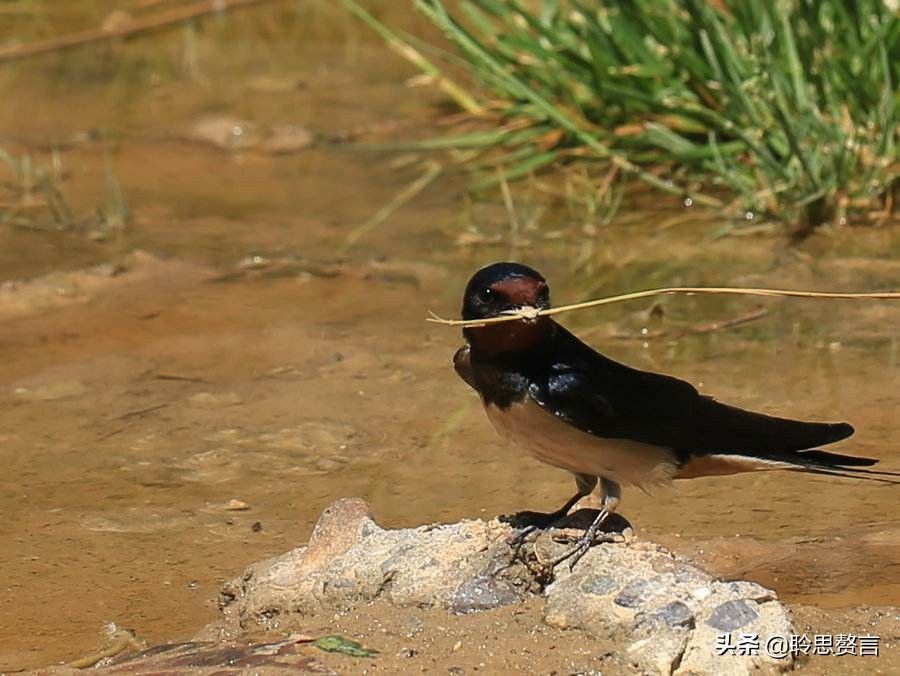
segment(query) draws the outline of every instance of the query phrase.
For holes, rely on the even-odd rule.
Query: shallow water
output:
[[[494,435],[475,398],[449,367],[459,332],[422,321],[429,310],[453,316],[467,277],[482,264],[513,255],[544,271],[559,302],[665,284],[760,285],[859,290],[900,287],[898,228],[829,231],[786,251],[776,234],[710,239],[722,222],[636,190],[613,223],[585,235],[583,217],[551,202],[539,228],[512,237],[500,199],[461,209],[458,177],[438,182],[344,252],[346,237],[420,173],[417,167],[392,165],[399,155],[365,153],[328,139],[382,140],[434,134],[439,100],[426,90],[403,87],[410,69],[352,30],[329,46],[324,27],[278,34],[279,10],[244,13],[244,24],[213,23],[193,37],[169,34],[1,68],[0,84],[18,96],[0,111],[0,145],[49,162],[48,140],[60,144],[65,191],[80,214],[108,201],[103,154],[108,153],[135,220],[123,232],[43,232],[0,225],[0,279],[20,281],[0,287],[0,482],[0,563],[5,576],[0,615],[0,669],[33,667],[74,658],[96,647],[107,621],[131,628],[150,643],[189,636],[214,617],[217,587],[248,564],[304,542],[319,511],[339,496],[358,495],[371,501],[380,523],[397,526],[555,507],[571,492],[571,478],[526,458]],[[709,322],[745,315],[756,301],[666,298],[661,318],[647,318],[650,302],[566,316],[562,321],[614,359],[687,378],[722,400],[783,415],[853,422],[858,434],[835,448],[883,459],[884,468],[898,470],[898,308],[884,303],[765,301],[766,315],[739,327],[703,332]],[[784,473],[691,480],[651,495],[627,488],[621,508],[640,534],[705,560],[722,574],[747,576],[775,588],[786,600],[824,607],[900,604],[900,506],[895,487]],[[277,156],[258,149],[224,150],[190,136],[192,125],[212,114],[249,121],[263,129],[286,123],[308,128],[321,140],[312,148]],[[224,40],[267,34],[266,44],[236,42],[225,58],[216,50]],[[460,231],[475,222],[480,244],[459,245]]]

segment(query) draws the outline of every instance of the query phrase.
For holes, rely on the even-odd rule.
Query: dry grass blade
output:
[[[900,300],[900,291],[874,292],[832,292],[736,287],[663,287],[613,296],[536,311],[514,312],[498,317],[477,320],[445,319],[432,312],[426,321],[451,326],[476,327],[517,320],[532,320],[540,316],[547,316],[604,305],[663,295],[679,294],[694,295],[730,295],[827,299],[843,299]]]
[[[431,159],[423,163],[424,171],[421,176],[413,181],[398,193],[371,218],[348,234],[340,251],[343,254],[365,235],[383,223],[398,209],[411,200],[441,175],[443,168],[441,164]]]
[[[392,50],[418,68],[440,89],[449,96],[464,110],[471,114],[476,115],[483,113],[483,108],[476,99],[450,79],[418,50],[395,33],[379,22],[369,13],[353,0],[343,0],[343,4],[348,10],[378,33],[385,40]]]

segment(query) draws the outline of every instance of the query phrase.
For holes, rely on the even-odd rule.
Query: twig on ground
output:
[[[698,325],[687,329],[684,333],[693,334],[706,334],[743,325],[762,318],[768,315],[768,309],[760,306],[751,311],[730,319],[720,320]]]
[[[687,327],[655,330],[643,330],[639,332],[615,332],[607,338],[621,340],[643,340],[676,339],[691,335],[703,335],[747,324],[767,316],[769,312],[767,308],[760,306],[750,311],[729,319],[712,321]],[[587,331],[588,335],[594,331]]]
[[[121,25],[106,29],[100,28],[75,32],[61,37],[33,42],[29,44],[13,46],[0,51],[0,63],[12,62],[38,55],[60,51],[92,43],[118,38],[128,37],[167,28],[172,25],[211,14],[218,14],[275,0],[205,0],[182,7],[175,8],[149,17],[126,22]]]
[[[125,420],[133,417],[137,417],[166,407],[170,404],[167,403],[158,404],[135,410],[129,411],[113,419],[116,420]]]

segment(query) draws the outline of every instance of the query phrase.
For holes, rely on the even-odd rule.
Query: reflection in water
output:
[[[472,269],[510,253],[503,206],[476,204],[479,236],[457,247],[460,213],[453,182],[440,182],[368,234],[340,260],[334,253],[346,236],[414,178],[417,170],[390,166],[387,158],[324,142],[286,154],[223,149],[190,140],[182,133],[211,111],[228,110],[267,129],[296,124],[324,139],[387,121],[407,124],[402,134],[428,134],[408,121],[426,119],[432,111],[401,85],[407,71],[378,47],[356,43],[352,54],[274,43],[260,65],[248,46],[221,63],[206,55],[206,83],[169,75],[153,86],[126,90],[114,71],[75,86],[52,57],[0,75],[19,94],[0,114],[4,130],[30,148],[102,125],[117,139],[113,163],[136,219],[131,229],[99,242],[79,232],[47,233],[0,228],[0,276],[36,280],[0,288],[0,355],[1,402],[0,551],[7,591],[0,623],[4,667],[40,665],[95,647],[97,628],[111,620],[125,623],[151,642],[189,636],[213,615],[217,586],[248,563],[302,543],[321,509],[338,496],[359,495],[372,502],[380,522],[393,526],[554,507],[570,490],[569,475],[537,464],[495,437],[472,395],[453,375],[449,359],[461,340],[456,330],[424,324],[429,308],[451,315]],[[853,422],[858,434],[837,448],[882,458],[885,468],[899,469],[897,307],[882,304],[766,301],[766,316],[720,330],[693,330],[753,311],[756,300],[667,298],[657,302],[564,316],[563,322],[613,358],[690,380],[726,402],[789,416]],[[687,481],[650,496],[631,490],[620,508],[641,534],[703,558],[725,575],[748,575],[791,599],[828,606],[900,603],[896,488],[782,472]],[[707,240],[717,221],[698,214],[689,222],[679,204],[646,209],[656,196],[633,194],[616,221],[586,234],[578,217],[550,203],[537,228],[517,233],[516,256],[546,271],[559,302],[667,284],[736,284],[855,290],[896,287],[900,274],[897,229],[838,231],[780,253],[776,238]],[[65,190],[82,211],[102,196],[102,148],[88,141],[64,147]],[[115,47],[124,64],[142,58],[152,41]],[[303,82],[303,87],[247,88],[261,76]],[[91,64],[108,58],[100,47],[70,56]],[[66,273],[111,260],[115,266]],[[247,266],[252,255],[268,264]]]

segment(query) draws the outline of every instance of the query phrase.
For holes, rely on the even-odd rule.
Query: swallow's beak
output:
[[[537,320],[538,317],[541,310],[546,309],[546,307],[531,305],[523,305],[504,311],[503,314],[508,315],[521,315],[526,322],[532,323]]]

